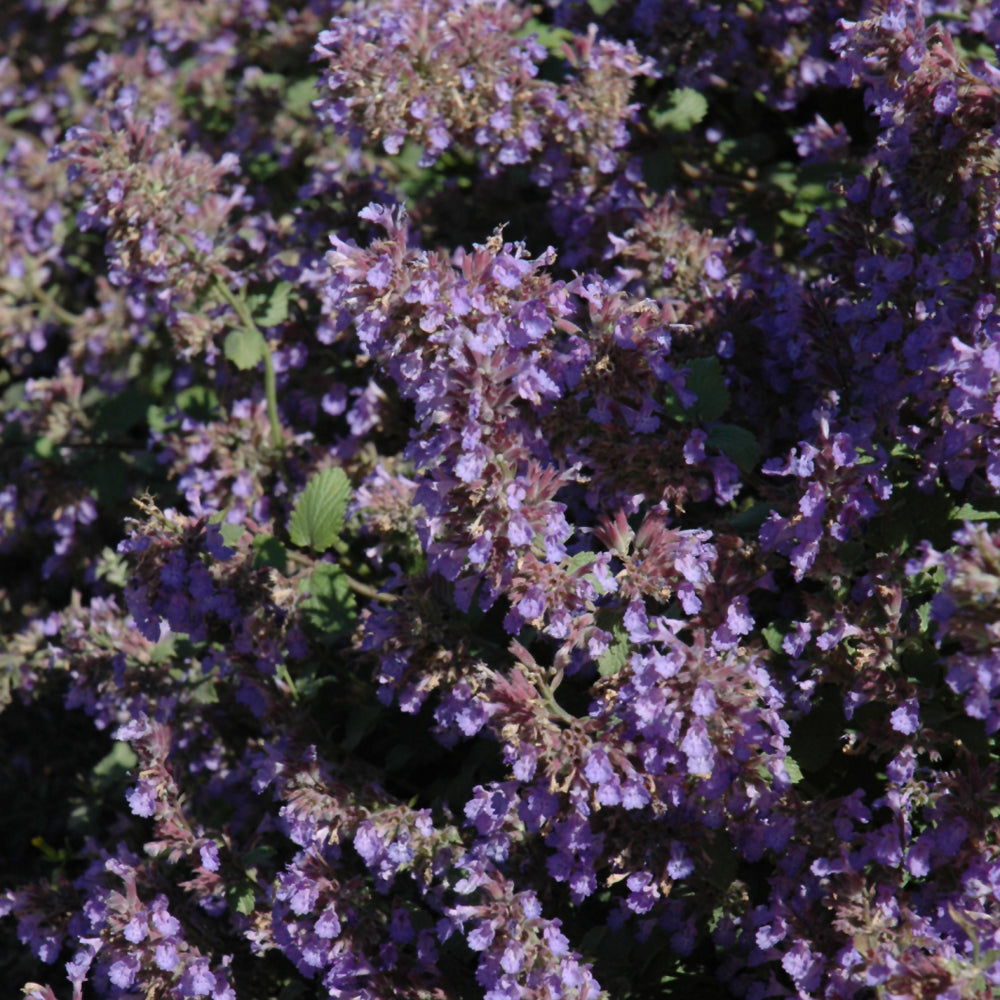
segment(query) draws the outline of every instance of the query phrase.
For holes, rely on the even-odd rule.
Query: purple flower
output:
[[[712,253],[706,258],[704,267],[706,275],[711,279],[715,281],[720,281],[724,279],[726,275],[726,268],[721,258],[718,254]]]
[[[687,769],[691,775],[706,777],[712,774],[716,757],[715,749],[708,735],[707,725],[701,718],[692,721],[681,744],[681,748],[687,756]]]
[[[525,594],[517,605],[517,611],[527,622],[541,617],[545,611],[546,602],[544,590],[538,585],[533,585]]]
[[[171,941],[157,943],[154,955],[154,960],[158,968],[166,972],[171,972],[175,970],[179,963],[179,956],[175,944]]]
[[[155,813],[158,799],[158,792],[155,782],[148,779],[142,779],[126,793],[126,799],[132,812],[136,815],[142,817],[150,817]]]
[[[132,943],[136,944],[144,940],[148,934],[148,925],[145,913],[134,915],[123,930],[123,936]]]
[[[393,266],[392,261],[389,257],[382,255],[377,261],[369,270],[366,279],[369,285],[377,290],[385,289],[392,277]]]
[[[197,960],[187,966],[181,980],[181,987],[189,996],[200,996],[214,994],[216,990],[216,977],[212,972],[206,960]]]
[[[933,103],[934,111],[940,115],[952,115],[958,106],[958,98],[956,85],[954,80],[948,78],[938,88],[934,96]]]
[[[109,969],[108,976],[111,982],[122,990],[128,990],[133,984],[140,969],[140,961],[138,955],[128,955],[116,960]]]
[[[202,845],[199,849],[200,858],[202,866],[208,871],[213,872],[218,872],[220,867],[218,848],[216,842],[211,842]]]
[[[708,718],[715,714],[718,708],[718,704],[713,687],[709,682],[702,681],[696,687],[691,704],[692,711],[697,715],[703,718]]]
[[[406,944],[414,938],[415,934],[410,918],[407,912],[400,908],[396,908],[393,912],[392,918],[390,922],[390,934],[394,942],[401,944]]]
[[[342,927],[339,917],[332,902],[323,911],[317,919],[314,926],[315,932],[317,935],[325,939],[333,939],[340,935]]]
[[[496,785],[488,789],[478,785],[475,789],[473,798],[465,805],[465,814],[468,821],[474,824],[478,832],[484,836],[502,829],[515,802],[514,782],[509,782],[502,785]]]
[[[495,936],[495,929],[491,922],[481,922],[469,932],[466,938],[469,947],[474,951],[483,951],[490,946]]]
[[[919,729],[919,707],[916,699],[909,699],[893,711],[890,716],[890,721],[893,729],[905,735],[911,735]]]
[[[783,957],[781,962],[782,966],[800,991],[811,992],[817,988],[821,980],[823,965],[821,956],[813,953],[804,941],[797,941]]]
[[[905,784],[911,780],[915,771],[916,763],[916,755],[912,747],[905,747],[887,766],[887,776],[892,783],[899,785]]]

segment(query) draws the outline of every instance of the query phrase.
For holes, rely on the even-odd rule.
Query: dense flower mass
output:
[[[423,0],[155,3],[25,0],[10,5],[0,46],[0,623],[0,981],[36,1000],[324,997],[363,1000],[633,1000],[689,996],[761,1000],[975,1000],[1000,994],[1000,532],[1000,263],[1000,3],[984,1]]]

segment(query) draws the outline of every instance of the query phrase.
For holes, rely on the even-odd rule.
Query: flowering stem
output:
[[[396,595],[379,591],[375,588],[356,579],[348,574],[344,574],[349,587],[352,591],[358,594],[383,603],[393,603],[399,599]]]
[[[58,304],[49,293],[26,276],[25,283],[39,303],[47,309],[49,313],[66,326],[76,326],[82,318],[78,315],[70,312]]]
[[[258,333],[263,343],[262,358],[264,366],[264,385],[267,409],[273,445],[280,455],[283,455],[283,438],[277,405],[276,375],[271,355],[267,345],[267,340],[255,321],[243,297],[235,295],[217,272],[211,272],[215,286],[236,313],[244,328]],[[186,235],[178,233],[178,237],[189,252],[194,256],[196,252],[191,242]]]
[[[571,725],[576,721],[556,700],[553,689],[543,678],[539,677],[539,685],[545,703],[551,713],[564,722]]]
[[[277,406],[276,374],[270,352],[265,345],[262,355],[264,367],[264,383],[266,402],[273,444],[281,452],[283,440]],[[233,294],[217,274],[213,274],[216,286],[237,314],[245,329],[257,331],[266,344],[266,339],[254,320],[244,299]]]
[[[283,662],[278,662],[276,672],[277,678],[286,685],[293,701],[297,702],[300,696],[296,685],[288,669],[287,664]]]
[[[345,570],[346,558],[342,555],[339,564],[349,587],[354,593],[382,603],[393,603],[399,600],[398,596],[394,594],[380,591],[374,587],[359,580]],[[287,553],[289,561],[311,570],[315,565],[315,561],[299,552],[291,551]]]

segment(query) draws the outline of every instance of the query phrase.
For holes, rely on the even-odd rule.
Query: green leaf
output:
[[[299,584],[299,592],[308,595],[300,604],[303,617],[307,624],[320,633],[331,638],[347,633],[354,627],[357,607],[355,598],[346,575],[338,565],[327,563],[319,563],[308,578]]]
[[[267,349],[266,343],[263,336],[259,330],[248,328],[239,328],[231,331],[226,337],[224,344],[224,356],[241,370],[247,370],[256,366],[263,358]]]
[[[979,511],[970,504],[966,503],[961,506],[956,508],[950,515],[950,519],[965,521],[976,521],[991,520],[1000,518],[1000,513],[989,511]]]
[[[774,508],[772,504],[762,503],[753,503],[736,513],[729,519],[730,526],[736,531],[742,532],[757,531],[767,518]]]
[[[756,438],[750,431],[735,425],[727,424],[719,424],[712,427],[707,434],[706,445],[717,449],[730,459],[745,473],[752,471],[760,460],[760,448]]]
[[[761,629],[761,633],[769,649],[773,652],[778,653],[782,651],[783,633],[772,624]]]
[[[318,76],[311,76],[295,82],[289,86],[285,96],[285,106],[291,113],[296,115],[312,117],[312,101],[318,97],[317,84],[319,80]]]
[[[33,451],[38,458],[45,459],[51,458],[56,449],[56,445],[52,438],[45,436],[41,436],[35,440],[33,447]]]
[[[730,398],[721,365],[715,356],[693,359],[685,364],[685,388],[696,396],[694,404],[689,407],[684,406],[673,389],[668,386],[664,402],[664,409],[667,414],[677,420],[693,420],[703,422],[709,422],[720,419],[730,405]]]
[[[564,56],[563,46],[572,43],[573,33],[566,28],[550,25],[534,17],[529,19],[517,33],[515,37],[526,37],[535,36],[536,41],[548,51],[550,55],[559,58]]]
[[[263,296],[261,306],[254,306],[254,319],[261,328],[272,327],[280,324],[287,318],[289,310],[289,298],[293,285],[287,281],[280,281],[267,296]]]
[[[598,670],[600,675],[605,677],[617,674],[625,665],[628,661],[630,650],[630,641],[626,630],[621,626],[615,626],[612,630],[613,640],[607,649],[598,660]]]
[[[130,572],[126,559],[115,550],[109,547],[104,547],[95,567],[95,575],[97,579],[103,580],[108,584],[117,588],[124,588]]]
[[[804,779],[800,768],[793,756],[787,755],[784,760],[785,769],[793,786],[799,783]]]
[[[693,360],[688,366],[689,370],[685,386],[697,396],[697,401],[692,411],[697,419],[704,421],[711,421],[719,419],[731,404],[721,365],[716,357]]]
[[[249,78],[245,80],[245,85],[248,89],[262,91],[262,92],[271,91],[271,92],[280,91],[284,86],[286,82],[285,76],[279,73],[271,72],[262,72],[257,75]]]
[[[199,422],[206,423],[218,419],[219,401],[217,396],[212,389],[203,385],[193,385],[178,392],[175,399],[177,408],[186,415]]]
[[[332,546],[344,527],[344,517],[351,493],[350,482],[341,467],[323,469],[312,477],[296,503],[290,519],[289,531],[292,542],[297,546],[311,548],[321,554]]]
[[[809,221],[809,217],[805,212],[783,208],[778,211],[778,217],[787,225],[794,228],[804,228]]]
[[[272,567],[282,574],[286,574],[288,553],[284,545],[277,539],[270,535],[257,535],[252,542],[253,553],[252,562],[252,568]]]
[[[708,835],[702,849],[709,863],[705,872],[705,876],[709,883],[722,891],[728,891],[736,879],[739,868],[739,854],[730,837],[723,831],[717,831]]]
[[[208,519],[211,524],[217,524],[224,544],[230,548],[236,548],[239,541],[246,532],[246,528],[240,524],[236,524],[226,521],[232,506],[228,506],[214,514]]]
[[[100,507],[107,508],[119,504],[128,495],[129,467],[120,454],[110,450],[97,461],[87,461],[84,454],[79,455],[81,480],[96,492]]]
[[[567,563],[567,573],[573,573],[583,567],[591,564],[595,562],[597,558],[596,553],[585,551],[581,551],[570,557]],[[593,585],[598,594],[605,594],[604,586],[594,573],[588,573],[585,578]]]
[[[230,908],[245,916],[252,914],[255,907],[255,889],[253,883],[248,881],[242,881],[236,884],[228,886],[225,893],[226,901]]]
[[[384,708],[379,704],[368,705],[360,704],[349,715],[345,729],[345,734],[341,742],[341,748],[348,752],[353,751],[369,733],[373,731],[384,714]]]
[[[920,624],[920,632],[924,633],[928,631],[931,620],[932,602],[928,601],[916,608],[918,620]]]
[[[93,430],[96,437],[103,439],[118,439],[123,437],[132,429],[145,421],[149,407],[153,400],[149,395],[137,388],[129,386],[115,395],[102,399],[95,408],[93,422]]]
[[[113,746],[111,751],[92,768],[93,775],[105,782],[111,782],[118,778],[126,775],[138,762],[138,757],[128,742],[116,741]]]
[[[708,111],[708,103],[703,94],[691,88],[680,88],[669,95],[666,107],[660,104],[650,109],[650,121],[656,129],[668,128],[678,132],[686,132],[703,120]]]

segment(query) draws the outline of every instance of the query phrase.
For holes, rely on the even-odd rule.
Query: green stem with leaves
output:
[[[218,273],[212,272],[212,277],[215,287],[236,313],[244,329],[258,337],[261,345],[260,355],[264,366],[264,383],[266,403],[273,445],[279,455],[283,457],[283,438],[277,405],[276,373],[266,338],[254,319],[242,292],[238,295],[234,294]],[[192,256],[196,256],[196,251],[189,238],[184,234],[178,234],[178,238]]]
[[[240,296],[235,295],[222,281],[218,275],[213,275],[217,288],[233,308],[245,328],[258,334],[264,342],[262,357],[264,368],[264,385],[267,409],[273,443],[280,452],[283,448],[283,440],[277,406],[276,374],[270,351],[266,345],[266,339],[254,320],[245,300]]]
[[[26,277],[25,283],[41,306],[46,310],[56,319],[63,324],[70,327],[74,327],[81,321],[82,317],[65,309],[43,288],[35,283],[33,278]]]

